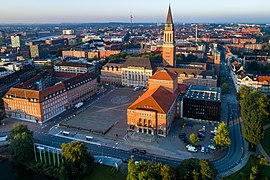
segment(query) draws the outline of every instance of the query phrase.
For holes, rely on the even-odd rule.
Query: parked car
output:
[[[146,154],[146,150],[140,150],[139,152],[142,154]]]
[[[209,153],[209,148],[207,147],[205,147],[205,152],[208,153]]]
[[[137,86],[132,90],[135,92],[139,90],[141,89],[139,88],[141,87]]]
[[[187,149],[188,151],[193,152],[197,152],[198,151],[195,147],[191,146],[190,145]]]
[[[213,144],[209,144],[208,147],[213,150],[217,149],[216,148]]]
[[[193,124],[189,124],[189,128],[193,128]]]
[[[205,151],[205,147],[202,147],[201,150],[202,153],[206,152]]]
[[[199,150],[201,150],[202,146],[201,145],[197,145],[196,148]]]
[[[139,151],[139,149],[135,148],[134,149],[133,147],[132,152],[138,153]]]

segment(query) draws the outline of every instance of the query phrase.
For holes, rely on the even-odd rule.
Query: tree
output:
[[[200,160],[199,164],[201,168],[200,172],[202,176],[203,179],[215,179],[216,174],[217,176],[217,171],[214,166],[211,165],[213,164],[208,164],[210,163],[206,160]]]
[[[222,91],[222,93],[227,93],[229,89],[229,84],[225,82],[221,85]]]
[[[11,157],[11,161],[17,164],[22,164],[24,163],[32,160],[34,155],[33,148],[33,139],[32,132],[28,129],[26,125],[18,124],[20,125],[15,125],[11,131],[11,132],[8,139],[10,143],[10,147],[12,156]]]
[[[151,162],[147,161],[148,162],[142,161],[136,165],[134,159],[131,159],[128,164],[128,171],[127,180],[143,180],[147,179],[156,180],[175,180],[176,178],[176,173],[174,169],[168,165],[165,165],[160,163],[156,164],[152,164]]]
[[[215,146],[219,148],[223,148],[228,147],[231,143],[231,142],[228,129],[225,123],[223,122],[222,121],[218,127],[218,129],[216,135],[214,136],[214,140]]]
[[[250,178],[250,180],[255,180],[257,176],[257,175],[259,172],[258,165],[254,165],[251,169]]]
[[[87,152],[87,148],[85,144],[81,142],[71,142],[67,144],[62,144],[62,153],[64,161],[64,166],[68,177],[72,179],[79,179],[85,175],[92,167],[94,163],[94,159],[92,156],[92,155]]]
[[[246,89],[240,89],[240,100],[241,114],[244,119],[242,131],[244,138],[248,140],[251,144],[257,145],[260,143],[264,136],[263,125],[263,121],[266,121],[268,117],[269,113],[267,112],[267,108],[269,105],[269,101],[265,95],[257,91],[255,91],[249,90],[245,88]]]
[[[198,145],[198,144],[200,140],[193,132],[191,135],[190,133],[190,140],[193,145]]]
[[[182,161],[180,165],[180,166],[177,167],[177,179],[215,179],[216,175],[217,175],[217,171],[214,165],[210,162],[206,160],[201,160],[194,158],[190,158],[192,159],[187,159]]]

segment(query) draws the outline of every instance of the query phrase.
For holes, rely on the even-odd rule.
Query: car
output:
[[[209,152],[209,148],[207,147],[205,147],[205,152],[208,153]]]
[[[181,141],[182,139],[183,141],[187,139],[186,135],[185,137],[181,137]]]
[[[141,162],[139,161],[135,161],[135,165],[139,164]]]
[[[206,152],[205,151],[205,147],[202,147],[201,150],[202,153]]]
[[[138,151],[139,153],[139,149],[135,148],[133,148],[132,151],[133,152],[137,153]]]
[[[206,127],[207,126],[204,126],[203,125],[202,129],[205,133]]]
[[[135,158],[133,154],[132,156],[131,154],[130,159],[134,159]]]
[[[132,90],[135,92],[139,90],[141,89],[139,88],[141,87],[137,86]]]
[[[189,124],[189,128],[193,128],[193,124]]]
[[[188,151],[193,152],[197,152],[198,151],[195,147],[191,146],[190,145],[187,149]]]
[[[146,150],[140,150],[139,152],[142,154],[146,154]]]
[[[186,145],[187,150],[191,145],[188,144],[189,145]]]
[[[208,147],[213,150],[217,149],[216,148],[213,144],[209,144]]]

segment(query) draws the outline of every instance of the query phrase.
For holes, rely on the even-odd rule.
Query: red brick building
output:
[[[164,32],[164,41],[162,53],[163,61],[164,66],[168,66],[175,67],[176,65],[176,58],[175,41],[174,26],[171,11],[170,5],[169,8],[166,22]]]
[[[96,93],[97,89],[97,84],[96,80],[93,75],[88,73],[82,74],[77,75],[73,73],[65,73],[49,71],[46,71],[41,74],[35,76],[24,83],[11,88],[3,97],[4,105],[7,117],[15,118],[16,119],[42,123],[42,122],[47,121],[56,116],[60,114],[77,103],[81,102],[86,100]]]

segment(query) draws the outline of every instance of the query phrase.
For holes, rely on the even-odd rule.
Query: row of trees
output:
[[[152,163],[148,161],[148,162],[141,161],[141,162],[136,164],[134,159],[131,159],[128,164],[128,173],[127,180],[143,180],[147,179],[164,180],[189,179],[213,179],[217,176],[217,171],[212,163],[206,160],[201,160],[193,158],[182,161],[180,165],[176,168],[172,168],[171,166],[162,164],[160,163],[156,164],[152,164]]]
[[[10,160],[15,164],[20,164],[24,165],[29,169],[34,171],[37,173],[43,174],[54,178],[67,179],[80,179],[84,177],[88,173],[90,173],[92,168],[94,164],[94,160],[93,156],[89,153],[87,148],[85,144],[81,142],[73,142],[66,144],[62,144],[62,151],[63,163],[60,168],[46,165],[39,163],[34,161],[34,154],[33,133],[27,127],[26,125],[20,124],[14,126],[8,138],[10,145],[11,156]]]
[[[243,87],[240,89],[239,96],[241,110],[241,114],[244,119],[242,131],[244,138],[254,145],[258,145],[262,140],[264,137],[263,122],[268,120],[268,116],[269,114],[267,110],[267,109],[269,105],[269,101],[267,97],[263,94],[257,91],[251,90],[251,89],[247,87]]]

